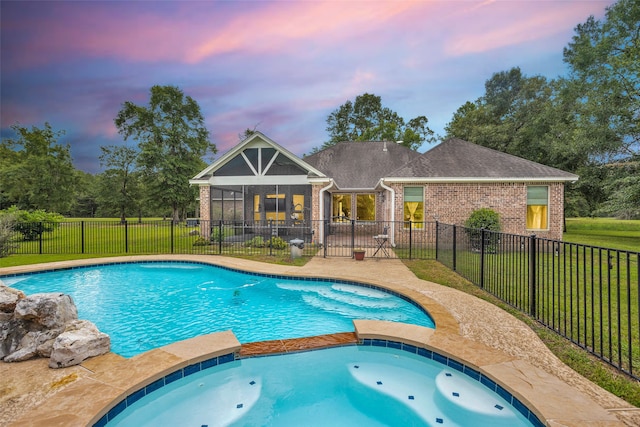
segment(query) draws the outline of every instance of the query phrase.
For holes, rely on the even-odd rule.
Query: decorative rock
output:
[[[24,335],[18,346],[18,349],[4,358],[4,362],[17,362],[27,360],[37,356],[47,357],[51,354],[51,350],[53,347],[54,341],[61,331],[59,330],[45,330],[43,331],[31,331]]]
[[[92,322],[85,320],[76,320],[69,323],[64,332],[57,337],[54,343],[50,358],[49,367],[54,368],[61,368],[79,364],[87,358],[107,353],[110,351],[110,338],[107,334],[101,333]]]
[[[13,313],[17,303],[19,300],[25,298],[25,294],[18,290],[7,286],[0,282],[0,313]]]
[[[26,296],[21,292],[0,284],[0,360],[7,362],[18,362],[37,357],[50,357],[50,367],[55,368],[65,367],[78,364],[88,358],[110,352],[110,337],[99,331],[93,323],[85,320],[77,320],[77,309],[71,297],[60,293],[45,293]]]
[[[18,350],[20,343],[25,335],[29,332],[26,322],[17,320],[16,321],[11,314],[11,317],[0,322],[0,359],[5,359],[5,357]]]
[[[41,293],[31,295],[19,300],[14,311],[15,318],[29,321],[50,329],[60,329],[64,328],[67,322],[77,319],[77,309],[70,296],[60,293]]]

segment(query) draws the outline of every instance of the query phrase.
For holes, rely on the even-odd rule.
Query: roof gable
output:
[[[452,138],[445,141],[403,166],[391,172],[388,176],[389,180],[408,178],[423,178],[427,180],[459,180],[463,179],[490,180],[537,180],[560,181],[574,181],[578,179],[577,175],[472,143],[456,138]]]
[[[252,177],[294,175],[308,175],[325,176],[320,172],[260,132],[254,132],[252,135],[234,147],[194,177],[190,183],[198,183],[205,182],[214,177],[235,176],[233,177],[244,176]]]
[[[306,162],[333,179],[339,189],[374,189],[383,177],[410,161],[420,156],[420,153],[394,142],[374,141],[367,142],[342,142],[318,152],[304,158]]]

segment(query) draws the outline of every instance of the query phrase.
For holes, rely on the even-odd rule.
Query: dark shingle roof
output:
[[[452,138],[443,142],[412,161],[387,174],[386,177],[393,178],[410,178],[414,177],[429,178],[448,178],[457,179],[468,178],[511,179],[537,179],[564,180],[572,181],[578,179],[577,175],[478,145],[456,138]]]
[[[304,158],[305,162],[322,172],[327,176],[333,178],[338,187],[342,189],[373,189],[381,178],[420,156],[419,153],[394,142],[342,142]]]

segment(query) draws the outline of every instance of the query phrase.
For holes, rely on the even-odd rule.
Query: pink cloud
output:
[[[302,54],[312,55],[328,45],[338,55],[348,48],[372,50],[379,43],[403,42],[410,49],[423,53],[425,48],[437,51],[443,48],[448,56],[478,53],[554,35],[583,21],[591,14],[602,14],[609,1],[572,1],[552,2],[522,1],[500,1],[488,0],[483,2],[407,1],[347,2],[337,1],[258,2],[254,3],[182,2],[140,2],[135,4],[112,2],[50,2],[51,14],[25,15],[13,28],[31,28],[27,37],[11,45],[13,61],[4,65],[24,67],[80,56],[116,58],[136,62],[176,61],[194,64],[216,56],[232,52],[247,53],[283,53],[296,43],[303,44]],[[417,68],[425,59],[407,58],[404,64]]]
[[[260,11],[244,14],[231,21],[217,32],[206,39],[201,41],[188,51],[186,59],[190,62],[198,62],[208,57],[233,51],[253,52],[260,51],[274,52],[281,51],[283,46],[294,41],[310,41],[316,46],[334,42],[364,31],[370,32],[382,27],[388,20],[413,8],[424,6],[422,2],[377,2],[372,4],[360,2],[313,1],[315,2],[277,2]]]
[[[490,51],[496,49],[542,39],[563,33],[567,33],[567,29],[572,29],[579,23],[584,21],[590,15],[601,15],[608,2],[544,2],[545,8],[540,7],[541,2],[508,2],[488,1],[460,11],[453,11],[448,18],[458,23],[455,27],[456,36],[445,43],[445,53],[450,56],[459,56]]]
[[[231,52],[278,52],[289,43],[306,40],[314,45],[321,45],[350,37],[361,32],[374,33],[384,27],[389,20],[413,10],[423,9],[429,4],[417,1],[389,2],[361,2],[313,1],[302,2],[243,3],[231,10],[233,3],[197,2],[176,2],[140,3],[133,7],[113,2],[99,3],[56,2],[50,4],[50,13],[24,14],[14,28],[31,28],[29,36],[12,45],[17,62],[12,65],[21,67],[39,65],[70,56],[110,57],[135,61],[165,61],[169,60],[196,63],[210,57]],[[220,7],[227,8],[220,14]]]
[[[164,11],[159,7],[143,7],[152,3],[141,2],[137,5],[129,3],[107,2],[103,3],[83,2],[51,2],[49,13],[29,14],[20,17],[20,22],[15,24],[15,28],[30,28],[29,36],[19,40],[11,46],[17,59],[14,66],[27,67],[78,56],[101,57],[109,57],[135,61],[181,60],[193,34],[192,21],[186,17]],[[213,13],[208,22],[215,28],[218,24]],[[175,6],[170,1],[162,6]]]

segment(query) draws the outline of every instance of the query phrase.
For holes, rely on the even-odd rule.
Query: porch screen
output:
[[[424,221],[424,206],[423,187],[404,187],[404,212],[405,228],[409,227],[409,221],[418,223],[412,225],[415,228],[423,228],[424,226],[423,219]]]
[[[527,189],[527,206],[526,229],[548,229],[548,186],[529,186]]]

